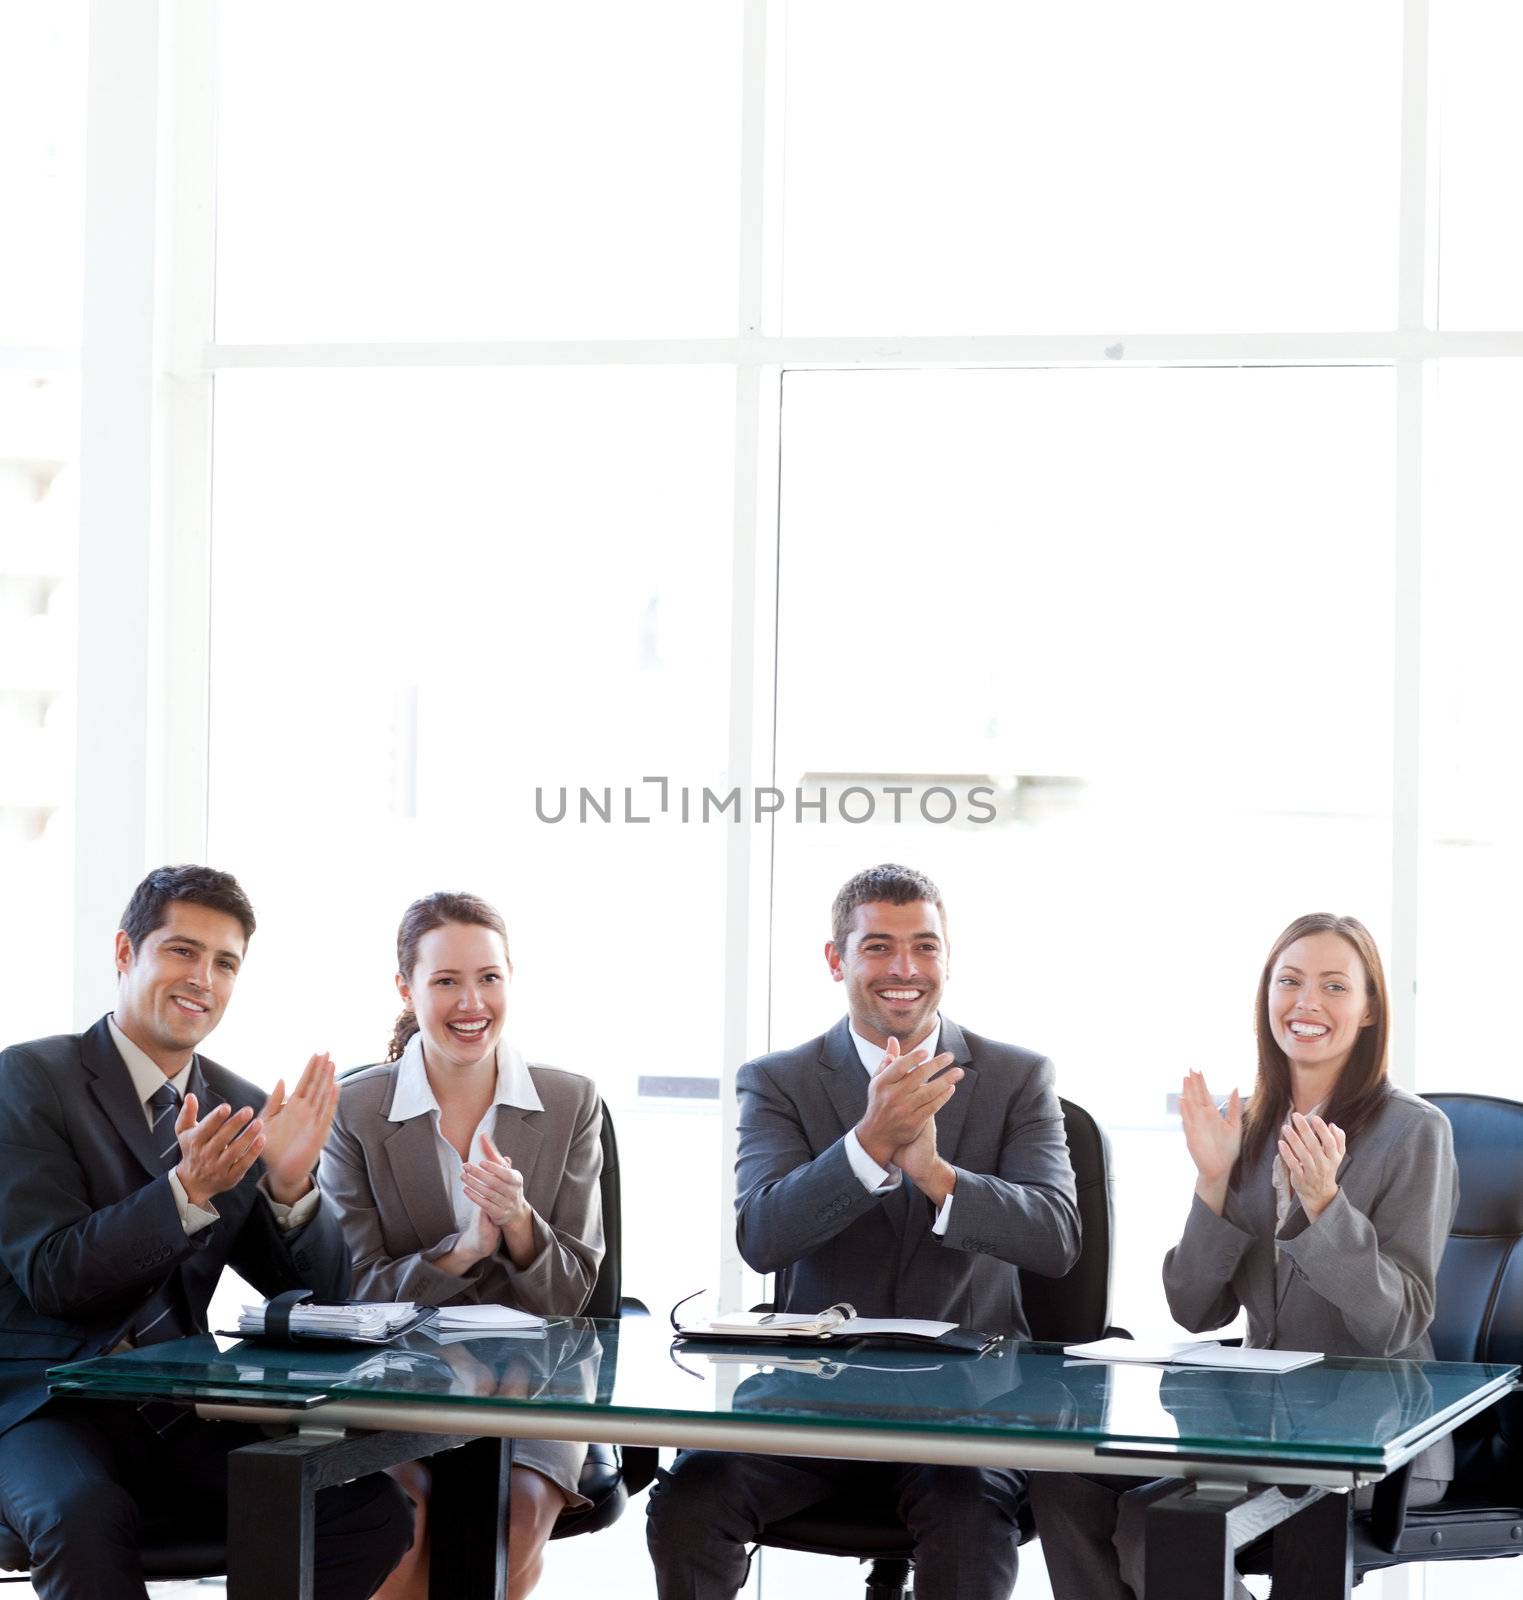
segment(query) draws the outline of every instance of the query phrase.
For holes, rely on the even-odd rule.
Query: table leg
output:
[[[1175,1600],[1232,1600],[1237,1580],[1234,1557],[1237,1550],[1273,1529],[1276,1600],[1348,1600],[1352,1575],[1349,1495],[1311,1487],[1293,1499],[1277,1488],[1206,1482],[1185,1484],[1156,1500],[1147,1508],[1145,1524],[1147,1593]]]
[[[509,1489],[513,1441],[506,1438],[479,1438],[464,1446],[434,1455],[431,1460],[429,1594],[452,1600],[501,1600],[506,1593],[509,1528]]]
[[[468,1436],[379,1432],[352,1435],[311,1430],[245,1445],[228,1455],[229,1522],[227,1548],[227,1600],[313,1600],[313,1570],[315,1550],[315,1496],[318,1490],[404,1462],[474,1442]],[[500,1588],[457,1591],[469,1600],[503,1594]]]
[[[1274,1589],[1276,1600],[1346,1600],[1352,1586],[1352,1495],[1325,1495],[1277,1526],[1273,1533]]]

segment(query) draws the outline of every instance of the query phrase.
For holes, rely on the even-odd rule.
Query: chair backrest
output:
[[[1074,1267],[1062,1278],[1045,1277],[1022,1270],[1019,1277],[1023,1304],[1033,1339],[1078,1342],[1101,1337],[1109,1324],[1113,1222],[1113,1188],[1109,1143],[1103,1130],[1083,1106],[1061,1099],[1071,1163],[1075,1174],[1082,1234],[1081,1253]]]
[[[612,1119],[605,1101],[602,1108],[600,1196],[604,1239],[604,1253],[590,1299],[582,1314],[590,1317],[615,1318],[619,1317],[622,1286],[622,1220],[618,1148]]]
[[[1438,1359],[1523,1364],[1523,1103],[1472,1094],[1433,1094],[1425,1097],[1444,1112],[1452,1126],[1461,1197],[1438,1273],[1435,1318],[1430,1331]],[[1523,1482],[1523,1398],[1514,1396],[1462,1428],[1456,1436],[1456,1480],[1494,1484],[1499,1477]]]

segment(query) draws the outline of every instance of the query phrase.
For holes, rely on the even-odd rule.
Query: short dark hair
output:
[[[246,946],[257,927],[251,903],[233,875],[198,863],[156,868],[135,888],[119,923],[135,953],[147,937],[167,922],[169,904],[178,901],[204,906],[235,918],[242,927]]]
[[[926,875],[898,864],[884,863],[863,870],[846,882],[836,895],[832,909],[832,939],[837,949],[844,953],[856,910],[863,905],[876,902],[904,905],[926,900],[936,906],[945,932],[946,914],[940,889]]]
[[[419,945],[424,934],[450,924],[485,927],[501,936],[510,974],[512,967],[505,923],[500,913],[481,897],[462,892],[439,891],[416,900],[405,911],[398,930],[397,947],[398,972],[404,981],[410,982],[418,957]],[[386,1059],[388,1063],[399,1059],[411,1037],[420,1030],[416,1015],[409,1006],[396,1020]]]

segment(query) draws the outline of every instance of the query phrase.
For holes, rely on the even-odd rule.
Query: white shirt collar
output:
[[[106,1019],[114,1043],[128,1070],[138,1097],[145,1107],[150,1098],[166,1081],[173,1085],[182,1100],[184,1096],[195,1062],[195,1058],[175,1076],[167,1079],[162,1069],[120,1029],[112,1013]]]
[[[876,1072],[883,1059],[885,1052],[884,1047],[873,1043],[861,1035],[849,1021],[849,1032],[864,1068],[871,1074]],[[941,1019],[938,1012],[932,1031],[914,1048],[928,1050],[928,1059],[937,1055],[941,1028]],[[904,1054],[911,1053],[905,1049]]]
[[[397,1064],[397,1082],[387,1120],[400,1122],[441,1109],[427,1076],[421,1033],[415,1033],[409,1040]],[[543,1106],[525,1060],[506,1040],[500,1039],[496,1048],[496,1083],[491,1103],[526,1110],[542,1110]]]

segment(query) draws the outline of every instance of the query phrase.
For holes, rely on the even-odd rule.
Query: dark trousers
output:
[[[228,1525],[226,1456],[230,1450],[265,1437],[259,1429],[239,1424],[203,1422],[187,1412],[161,1435],[129,1404],[55,1401],[0,1436],[0,1514],[30,1550],[32,1586],[44,1600],[143,1600],[146,1594],[137,1544],[143,1528],[172,1529],[176,1536],[223,1541]],[[375,1474],[317,1493],[315,1594],[323,1600],[368,1600],[409,1547],[412,1519],[410,1503],[387,1474]]]
[[[1015,1583],[1026,1473],[1016,1470],[876,1463],[694,1451],[683,1453],[652,1490],[646,1530],[661,1600],[730,1600],[744,1584],[748,1565],[747,1545],[755,1541],[763,1527],[844,1492],[895,1509],[914,1540],[916,1600],[1008,1600]]]

